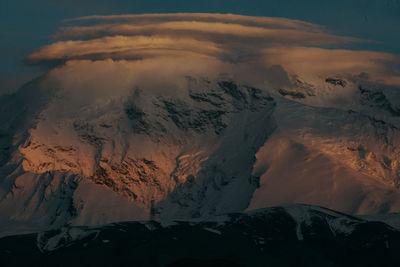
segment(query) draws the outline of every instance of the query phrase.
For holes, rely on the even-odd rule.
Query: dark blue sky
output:
[[[106,15],[113,14],[193,12],[232,13],[247,15],[282,17],[297,19],[324,25],[333,33],[375,40],[379,42],[372,44],[363,44],[363,48],[400,54],[400,0],[291,0],[264,0],[260,1],[218,0],[109,0],[0,0],[0,87],[0,93],[13,90],[27,80],[42,71],[26,65],[22,62],[28,54],[40,46],[51,42],[51,35],[62,25],[62,19],[98,14]]]

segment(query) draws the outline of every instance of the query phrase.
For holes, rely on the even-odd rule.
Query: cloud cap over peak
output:
[[[195,57],[207,57],[231,64],[254,65],[261,70],[279,64],[291,75],[296,75],[300,72],[308,77],[324,71],[324,75],[337,74],[355,74],[365,72],[380,82],[395,85],[400,84],[396,71],[387,71],[388,65],[398,65],[399,57],[391,54],[377,52],[352,50],[348,49],[352,44],[371,41],[351,37],[334,35],[318,25],[302,21],[282,18],[256,17],[228,14],[176,13],[178,14],[157,14],[94,16],[72,19],[65,21],[72,24],[53,36],[59,40],[37,50],[28,57],[29,62],[37,64],[46,64],[50,62],[65,62],[71,60],[103,60],[107,59],[120,60],[142,60],[148,58],[187,58],[187,65]],[[91,25],[78,25],[90,21]]]

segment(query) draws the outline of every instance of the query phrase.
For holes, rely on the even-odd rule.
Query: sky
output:
[[[26,63],[27,56],[40,47],[53,42],[52,35],[65,26],[64,19],[94,15],[161,13],[189,12],[228,13],[256,16],[281,17],[301,20],[322,25],[330,32],[335,34],[372,40],[376,42],[357,44],[357,49],[366,49],[374,51],[388,52],[400,55],[400,0],[302,0],[283,0],[275,1],[269,0],[255,1],[221,0],[223,1],[211,0],[194,1],[188,0],[149,0],[143,1],[119,0],[0,0],[0,94],[14,91],[24,83],[46,71],[43,66],[34,66]]]

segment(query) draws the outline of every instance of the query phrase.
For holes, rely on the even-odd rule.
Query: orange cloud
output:
[[[338,36],[325,31],[323,27],[303,21],[278,18],[253,17],[228,14],[199,14],[180,13],[176,14],[156,14],[83,17],[69,20],[69,23],[88,21],[96,21],[101,24],[90,26],[70,26],[54,36],[63,40],[40,48],[28,57],[28,61],[39,64],[49,62],[87,59],[92,60],[140,60],[152,58],[184,59],[185,64],[190,65],[198,58],[208,58],[210,62],[225,62],[235,67],[229,67],[230,72],[240,76],[246,75],[259,83],[264,79],[271,79],[264,73],[270,73],[271,66],[283,66],[282,72],[287,72],[291,75],[314,78],[329,75],[355,75],[365,72],[375,81],[392,85],[400,85],[399,73],[387,64],[398,65],[399,57],[386,53],[340,49],[328,49],[328,45],[337,47],[341,45],[367,41],[352,37]],[[219,72],[228,72],[222,68]]]
[[[356,75],[362,73],[366,73],[373,74],[374,81],[383,82],[392,85],[400,85],[400,77],[395,75],[388,70],[384,63],[387,62],[396,62],[400,63],[400,57],[392,54],[379,52],[346,50],[342,49],[328,49],[312,47],[273,47],[263,50],[262,64],[270,65],[279,64],[287,71],[292,74],[296,74],[306,78],[315,78],[315,75],[326,76],[340,74],[345,74]]]
[[[364,41],[356,38],[339,36],[318,32],[313,32],[288,29],[284,29],[266,28],[258,26],[250,26],[238,24],[217,22],[181,21],[169,21],[171,22],[154,23],[146,25],[118,24],[111,24],[83,27],[73,27],[67,28],[62,32],[55,35],[56,38],[81,38],[120,35],[151,35],[156,34],[160,35],[185,36],[199,36],[199,33],[204,34],[200,37],[207,39],[216,39],[214,35],[228,35],[240,38],[244,37],[261,39],[270,42],[298,43],[305,44],[328,44],[343,43],[362,42]]]
[[[299,29],[311,31],[318,31],[324,28],[319,25],[299,20],[273,17],[264,17],[248,16],[232,14],[195,13],[169,13],[165,14],[137,14],[115,15],[104,16],[98,15],[82,17],[64,20],[66,22],[76,22],[96,20],[97,21],[128,21],[133,22],[136,24],[140,24],[169,21],[200,21],[233,23],[245,25],[258,26],[265,26],[271,28],[280,28]]]
[[[116,36],[112,37],[104,37],[86,41],[71,41],[57,42],[53,44],[45,46],[30,55],[28,59],[33,62],[89,58],[103,59],[108,58],[131,59],[140,58],[143,56],[160,53],[164,50],[167,55],[172,51],[183,51],[208,55],[214,55],[224,53],[223,49],[219,48],[215,43],[186,38],[176,38],[153,36]]]

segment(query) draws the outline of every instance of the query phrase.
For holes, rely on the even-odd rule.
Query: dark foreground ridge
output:
[[[5,237],[0,240],[0,258],[1,266],[364,266],[400,266],[400,231],[382,222],[368,221],[323,208],[305,205],[268,208],[251,212],[228,214],[201,221],[177,221],[161,224],[157,221],[116,223],[97,227],[67,227],[42,233]]]

